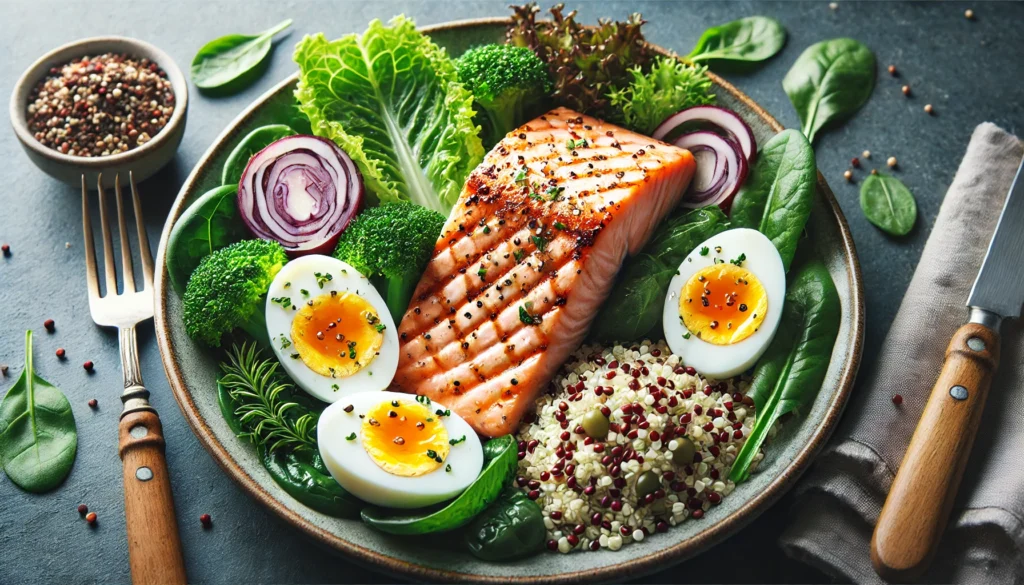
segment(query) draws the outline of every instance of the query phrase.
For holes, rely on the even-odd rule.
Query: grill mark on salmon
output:
[[[560,107],[508,134],[472,173],[444,228],[399,328],[400,358],[394,388],[425,395],[460,413],[481,435],[496,436],[511,432],[569,354],[578,347],[627,254],[637,254],[662,218],[674,207],[693,174],[695,165],[691,153]]]

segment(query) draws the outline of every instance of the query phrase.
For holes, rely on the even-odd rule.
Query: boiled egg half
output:
[[[278,273],[270,286],[266,308],[266,322],[271,345],[285,371],[297,385],[313,396],[326,402],[334,402],[354,393],[386,389],[397,369],[399,351],[396,327],[386,304],[367,278],[346,263],[329,256],[307,255],[288,262]]]
[[[663,326],[667,343],[685,364],[692,366],[706,376],[719,379],[737,375],[751,367],[767,348],[779,325],[785,294],[785,270],[779,253],[770,240],[757,230],[738,228],[720,233],[703,242],[684,259],[669,286],[663,311]]]
[[[330,405],[321,415],[317,427],[319,451],[330,473],[343,488],[366,502],[392,508],[417,508],[451,499],[466,489],[478,477],[483,465],[483,453],[479,437],[460,416],[441,405],[426,398],[398,392],[369,392],[351,395]]]

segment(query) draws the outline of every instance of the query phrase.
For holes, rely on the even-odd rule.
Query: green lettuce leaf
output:
[[[294,58],[300,69],[300,79],[296,95],[303,113],[309,118],[315,134],[332,140],[348,153],[360,169],[367,188],[381,201],[409,200],[447,215],[459,195],[468,173],[481,162],[484,154],[478,126],[473,123],[473,96],[457,81],[456,67],[444,51],[416,30],[413,21],[398,15],[387,26],[375,19],[363,35],[349,35],[331,42],[321,34],[305,37],[297,46]]]
[[[650,134],[668,117],[685,108],[714,103],[715,99],[711,91],[712,81],[706,74],[707,66],[686,64],[674,58],[664,57],[658,59],[646,75],[640,67],[631,68],[632,82],[624,88],[614,90],[608,95],[613,111],[610,119],[642,134]]]

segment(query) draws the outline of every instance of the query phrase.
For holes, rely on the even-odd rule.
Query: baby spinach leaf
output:
[[[501,561],[524,557],[537,552],[542,549],[546,536],[546,531],[540,506],[520,490],[507,486],[496,501],[476,518],[465,530],[463,539],[466,546],[473,555],[485,561]]]
[[[484,450],[485,455],[497,455],[485,462],[484,467],[477,479],[461,494],[441,509],[434,511],[391,512],[380,508],[364,508],[360,514],[364,522],[377,530],[392,534],[407,535],[426,534],[453,530],[468,523],[495,501],[515,472],[518,462],[516,441],[510,434],[489,441]]]
[[[729,221],[717,205],[675,214],[660,225],[640,255],[626,260],[626,264],[615,284],[610,295],[594,320],[590,335],[591,340],[604,342],[637,340],[649,335],[656,330],[661,321],[667,286],[686,257],[695,247],[708,238],[728,228]]]
[[[46,492],[60,485],[70,472],[77,452],[77,432],[75,420],[68,400],[60,390],[35,374],[32,355],[32,331],[26,331],[25,344],[25,369],[0,403],[0,465],[12,482],[27,491],[37,493]]]
[[[744,481],[749,477],[753,460],[771,428],[780,417],[810,404],[819,391],[825,378],[840,325],[841,304],[834,284],[824,264],[816,259],[803,264],[791,279],[786,297],[781,324],[767,351],[756,364],[749,394],[754,401],[756,417],[752,430],[737,456],[729,477],[736,482]]]
[[[814,151],[807,139],[797,131],[790,129],[777,134],[761,148],[757,161],[750,175],[733,202],[730,216],[734,227],[746,227],[759,230],[775,245],[783,261],[784,267],[788,270],[796,252],[797,244],[809,217],[815,192],[817,173]]]
[[[907,187],[898,179],[890,175],[870,175],[863,181],[860,191],[860,206],[867,219],[873,224],[887,233],[896,236],[902,236],[910,232],[916,222],[917,212],[916,200]]]
[[[236,200],[237,184],[217,187],[201,196],[189,206],[175,224],[169,238],[166,263],[171,284],[179,294],[183,293],[189,278],[202,259],[214,251],[245,238],[248,232],[239,214]]]
[[[870,98],[875,82],[875,57],[869,48],[854,39],[840,38],[815,43],[802,53],[783,80],[783,87],[800,116],[804,134],[812,144],[818,132],[826,125],[852,116]]]
[[[778,21],[772,18],[761,16],[751,16],[726,23],[706,30],[689,56],[690,61],[697,62],[715,60],[754,62],[766,60],[778,53],[786,43],[786,31]]]
[[[301,503],[314,510],[330,516],[354,519],[358,518],[360,510],[366,504],[342,488],[326,469],[318,451],[312,450],[279,449],[272,451],[262,444],[256,447],[261,461],[275,482],[286,492]]]
[[[284,124],[275,124],[260,127],[253,130],[240,141],[228,156],[222,172],[222,185],[228,185],[237,186],[250,159],[253,155],[272,143],[287,136],[297,135],[296,131]]]
[[[334,141],[354,160],[369,190],[381,201],[408,200],[446,215],[460,194],[467,175],[483,160],[484,150],[473,117],[473,96],[459,82],[453,61],[427,37],[416,30],[413,21],[399,15],[387,27],[376,19],[362,35],[351,35],[329,42],[322,34],[305,37],[298,45],[294,57],[300,68],[300,79],[296,95],[316,134]]]
[[[200,90],[213,91],[219,93],[230,93],[241,90],[261,75],[264,69],[263,64],[272,47],[272,37],[290,26],[292,22],[289,18],[272,28],[255,35],[231,34],[211,41],[202,47],[195,56],[191,65],[191,77],[193,82]]]

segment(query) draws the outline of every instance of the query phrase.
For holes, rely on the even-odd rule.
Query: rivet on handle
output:
[[[962,401],[967,399],[969,394],[967,388],[959,385],[955,385],[950,388],[950,394],[955,400]]]
[[[138,439],[145,437],[148,433],[148,428],[143,425],[134,425],[129,431],[132,437]]]
[[[147,481],[151,480],[154,476],[152,471],[149,467],[144,466],[137,468],[135,475],[138,480],[143,481]]]
[[[983,351],[987,348],[984,340],[978,337],[971,337],[967,340],[967,344],[970,349],[977,352]]]

